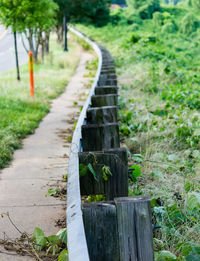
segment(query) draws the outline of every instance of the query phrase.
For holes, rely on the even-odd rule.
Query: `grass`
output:
[[[35,99],[30,98],[29,91],[29,77],[28,66],[26,65],[21,66],[21,80],[19,83],[16,79],[16,75],[15,71],[8,72],[0,75],[0,168],[6,167],[12,158],[14,150],[21,147],[23,138],[24,138],[29,134],[33,133],[35,129],[44,116],[48,113],[50,108],[52,99],[56,98],[64,91],[66,86],[73,74],[79,61],[81,50],[81,46],[70,36],[70,44],[68,53],[64,53],[61,46],[57,44],[55,35],[51,38],[50,47],[50,53],[44,60],[34,65],[35,93]]]
[[[189,34],[183,34],[181,30],[183,18],[189,11],[185,8],[163,6],[163,13],[168,12],[170,21],[176,24],[176,30],[169,33],[163,25],[157,25],[153,19],[143,20],[128,10],[122,11],[113,11],[111,21],[106,27],[98,28],[92,26],[76,25],[78,29],[82,31],[92,38],[106,46],[113,56],[115,60],[120,88],[120,115],[121,121],[120,126],[121,136],[126,137],[123,145],[129,149],[129,165],[137,164],[141,169],[142,173],[135,183],[130,181],[129,188],[130,196],[141,195],[149,196],[152,200],[153,222],[162,226],[161,230],[156,230],[154,237],[154,246],[156,254],[156,260],[199,260],[200,256],[200,144],[200,87],[200,76],[199,29]],[[174,256],[169,259],[160,259],[164,251],[170,251]],[[196,13],[192,9],[190,12]]]

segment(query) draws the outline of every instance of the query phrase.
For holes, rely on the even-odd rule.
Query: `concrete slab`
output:
[[[86,72],[85,66],[87,61],[94,57],[90,54],[83,51],[80,62],[75,74],[68,85],[65,92],[57,99],[53,101],[51,111],[43,120],[33,135],[30,136],[24,140],[22,149],[16,151],[14,155],[14,159],[10,167],[5,169],[0,172],[0,214],[8,212],[14,223],[22,232],[33,233],[34,228],[38,227],[42,228],[46,235],[55,234],[60,229],[56,225],[56,221],[65,217],[66,202],[53,197],[47,196],[45,194],[51,186],[56,185],[58,180],[62,184],[62,176],[67,173],[69,150],[69,145],[67,141],[67,137],[71,131],[73,124],[80,111],[80,107],[72,105],[74,101],[78,101],[78,105],[82,106],[84,102],[79,100],[85,89],[84,85],[89,81],[84,76]],[[6,217],[0,218],[0,239],[3,239],[5,234],[11,239],[15,239],[21,235],[15,229]],[[20,260],[34,260],[30,257],[23,257],[13,256],[12,253],[5,253],[0,247],[0,261]]]

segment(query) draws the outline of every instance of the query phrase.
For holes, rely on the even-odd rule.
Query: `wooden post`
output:
[[[118,118],[117,113],[117,107],[115,106],[104,106],[106,107],[101,107],[89,108],[87,111],[87,123],[90,124],[104,124],[117,122]]]
[[[103,86],[99,87],[96,87],[95,90],[95,95],[102,95],[113,94],[117,94],[118,92],[118,87],[112,86]]]
[[[107,123],[109,124],[105,124],[97,125],[98,124],[84,125],[82,127],[82,141],[83,151],[102,151],[103,149],[118,148],[120,147],[119,128],[119,127],[118,123]]]
[[[88,167],[86,175],[80,177],[80,181],[81,195],[92,195],[90,194],[97,195],[102,194],[106,195],[106,200],[112,200],[116,197],[128,197],[128,160],[127,151],[124,147],[120,149],[105,150],[101,152],[83,152],[79,153],[79,164],[83,164],[84,166],[88,166],[89,162],[93,166],[94,172],[95,170],[97,181],[93,176]],[[113,176],[107,174],[107,181],[103,177],[103,167],[107,167]]]
[[[109,79],[105,80],[99,80],[98,82],[98,86],[117,86],[117,84],[118,84],[116,79]]]
[[[86,237],[88,248],[90,259],[90,261],[120,261],[119,254],[118,240],[117,229],[117,223],[116,208],[113,203],[104,203],[100,202],[96,203],[83,204],[83,218],[85,229]]]
[[[114,94],[110,94],[106,95],[95,95],[91,97],[92,107],[96,107],[109,106],[116,106],[118,103],[118,95]]]
[[[153,239],[152,224],[151,205],[150,200],[146,197],[129,197],[127,198],[117,198],[114,200],[117,208],[118,229],[119,237],[120,261],[154,261]]]
[[[92,203],[83,205],[83,216],[86,235],[89,251],[91,261],[154,261],[153,238],[152,228],[151,211],[150,200],[145,197],[134,197],[132,198],[116,198],[114,201],[115,205],[111,202]],[[117,225],[115,224],[117,219]]]
[[[100,75],[99,79],[102,80],[112,79],[116,80],[117,78],[116,74],[112,74],[106,73],[108,74],[100,74]]]

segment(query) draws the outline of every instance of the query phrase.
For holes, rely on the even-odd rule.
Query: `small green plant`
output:
[[[138,177],[141,175],[141,169],[138,165],[134,165],[129,168],[132,172],[131,171],[132,177],[134,182],[136,182]]]
[[[105,165],[102,167],[102,176],[105,181],[109,180],[108,179],[108,176],[112,176],[112,174],[109,167]]]

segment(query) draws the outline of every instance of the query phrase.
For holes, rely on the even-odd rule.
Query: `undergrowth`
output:
[[[76,25],[79,30],[106,46],[113,56],[117,70],[120,89],[119,105],[120,109],[120,135],[125,138],[124,146],[128,148],[130,165],[136,166],[137,173],[132,173],[135,179],[130,180],[129,189],[130,196],[141,195],[149,196],[151,198],[153,214],[153,223],[162,227],[154,232],[154,242],[155,253],[157,261],[170,260],[180,260],[193,261],[200,260],[200,132],[200,90],[199,86],[200,82],[199,23],[200,18],[197,12],[182,5],[177,7],[162,6],[161,11],[154,14],[152,19],[142,20],[136,13],[120,9],[112,13],[111,19],[107,26],[100,28],[90,26]],[[194,15],[188,17],[188,12]]]

